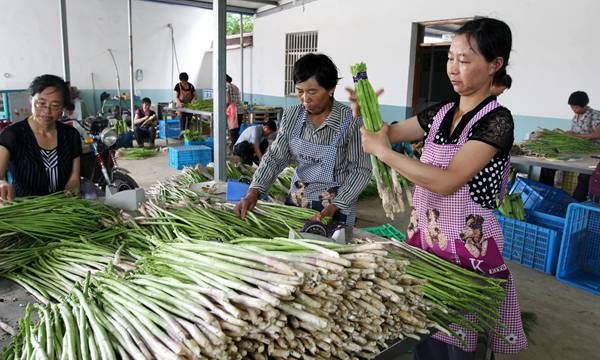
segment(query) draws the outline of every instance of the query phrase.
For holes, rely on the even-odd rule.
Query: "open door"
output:
[[[427,107],[436,103],[457,97],[448,78],[446,72],[447,54],[453,34],[460,26],[471,19],[466,19],[444,20],[419,23],[417,30],[417,36],[414,66],[414,76],[412,96],[412,115],[415,115]]]

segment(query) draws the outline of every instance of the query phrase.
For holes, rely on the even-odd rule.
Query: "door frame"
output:
[[[407,109],[406,117],[414,116],[419,92],[421,68],[421,64],[420,60],[424,50],[428,49],[433,46],[448,46],[451,42],[428,43],[424,43],[425,31],[425,27],[448,25],[461,25],[478,17],[477,16],[471,17],[449,19],[435,20],[416,22],[412,23],[412,27],[410,51],[410,56],[407,91],[407,105],[410,105],[410,109]]]

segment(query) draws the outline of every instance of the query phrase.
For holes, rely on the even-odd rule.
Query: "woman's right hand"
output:
[[[246,194],[236,205],[234,209],[234,213],[239,217],[243,219],[246,216],[247,212],[252,210],[256,205],[258,200],[259,194],[257,190],[250,188]]]
[[[355,118],[360,116],[360,106],[359,106],[357,97],[354,88],[350,87],[346,87],[346,91],[348,92],[349,96],[348,100],[349,100],[351,107],[353,115]],[[376,91],[376,96],[379,97],[384,91],[384,89],[380,89]]]
[[[13,201],[15,197],[15,191],[13,185],[9,184],[8,182],[4,180],[0,180],[0,202],[11,201]]]

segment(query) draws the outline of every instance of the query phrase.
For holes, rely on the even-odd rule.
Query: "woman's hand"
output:
[[[9,184],[8,182],[4,180],[0,180],[0,202],[11,201],[13,201],[15,197],[15,191],[13,185]]]
[[[387,124],[383,124],[383,126],[381,130],[377,132],[371,132],[363,127],[360,129],[361,133],[361,139],[362,147],[365,152],[379,157],[383,151],[387,150],[389,147],[388,131],[389,127]]]
[[[314,216],[309,220],[322,222],[322,219],[327,218],[332,218],[334,215],[338,210],[337,206],[333,204],[327,204],[322,211],[314,215]]]
[[[246,216],[247,212],[252,210],[256,205],[259,197],[259,193],[256,189],[250,188],[246,194],[236,205],[234,209],[234,213],[239,217],[243,219]]]
[[[349,100],[352,110],[352,112],[354,117],[359,117],[360,115],[360,107],[358,103],[358,101],[355,90],[354,89],[350,87],[346,87],[346,91],[348,92],[349,96],[348,100]],[[378,97],[384,92],[384,89],[380,89],[376,91],[377,98]]]

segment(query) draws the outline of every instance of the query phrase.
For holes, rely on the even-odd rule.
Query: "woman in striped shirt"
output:
[[[11,200],[15,197],[44,195],[63,190],[78,192],[80,177],[80,156],[82,151],[80,135],[73,127],[57,122],[65,106],[71,102],[71,98],[68,84],[60,77],[53,75],[42,75],[34,79],[29,88],[31,96],[31,116],[8,127],[0,136],[0,201]],[[6,180],[7,169],[13,176],[13,183],[9,184]]]
[[[359,130],[362,125],[362,120],[353,116],[349,106],[339,103],[333,96],[338,80],[338,71],[331,59],[324,54],[307,54],[294,63],[294,82],[300,103],[285,110],[276,139],[263,157],[246,195],[235,208],[237,214],[242,217],[254,207],[260,194],[265,193],[280,173],[292,160],[297,164],[287,202],[292,205],[312,208],[320,212],[311,220],[319,222],[323,216],[332,217],[335,222],[346,225],[347,231],[354,224],[357,199],[371,178],[371,168],[369,156],[362,150]]]

